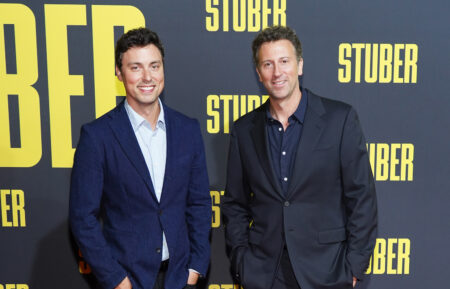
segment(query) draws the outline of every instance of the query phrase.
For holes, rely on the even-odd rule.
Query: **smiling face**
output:
[[[151,44],[143,47],[132,47],[125,52],[122,57],[122,66],[120,70],[116,65],[116,73],[119,80],[123,82],[125,87],[127,100],[130,106],[138,113],[151,107],[154,105],[158,105],[158,98],[164,87],[164,73],[162,56],[158,48],[155,45]]]
[[[288,99],[294,96],[300,96],[298,76],[302,75],[303,63],[303,59],[297,60],[295,49],[291,42],[285,39],[263,43],[258,51],[258,61],[256,69],[260,80],[263,84],[268,92],[271,98],[278,100]]]

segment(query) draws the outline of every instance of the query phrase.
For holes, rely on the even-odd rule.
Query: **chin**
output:
[[[288,98],[287,97],[287,95],[283,94],[271,94],[272,98],[277,99],[275,100],[280,100]]]
[[[149,104],[153,103],[158,100],[158,97],[156,96],[147,95],[147,96],[142,97],[142,102],[145,103]]]

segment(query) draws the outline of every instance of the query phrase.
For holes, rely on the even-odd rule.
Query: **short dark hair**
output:
[[[156,46],[159,50],[162,56],[163,61],[164,59],[164,49],[162,44],[157,34],[149,29],[142,27],[140,28],[133,29],[122,35],[116,44],[115,53],[115,61],[117,66],[121,71],[122,63],[122,58],[124,53],[133,47],[143,47],[152,44]]]
[[[258,56],[259,50],[263,43],[276,41],[285,39],[290,41],[293,45],[295,49],[298,62],[302,57],[302,50],[301,43],[298,38],[294,30],[286,26],[272,26],[264,29],[258,33],[252,43],[253,61],[256,66],[258,65]]]

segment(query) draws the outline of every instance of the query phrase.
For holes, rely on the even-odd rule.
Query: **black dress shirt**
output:
[[[274,119],[270,113],[269,105],[267,108],[267,124],[266,129],[268,140],[269,150],[271,158],[271,162],[276,176],[280,183],[284,194],[286,195],[288,188],[296,154],[301,135],[308,101],[307,92],[305,89],[301,88],[302,96],[299,104],[296,110],[288,119],[288,125],[285,132],[283,126],[278,120]]]

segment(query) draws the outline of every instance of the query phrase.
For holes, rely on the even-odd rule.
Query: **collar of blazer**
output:
[[[270,101],[267,101],[256,110],[256,114],[253,120],[253,126],[251,130],[251,135],[256,152],[263,168],[277,195],[288,200],[302,183],[305,177],[304,171],[308,169],[308,157],[312,152],[318,141],[322,133],[326,123],[324,119],[326,112],[324,106],[320,97],[308,90],[308,103],[300,141],[298,145],[294,166],[287,194],[285,197],[283,193],[280,184],[277,179],[271,163],[266,130],[266,111]]]
[[[157,201],[153,185],[144,157],[140,148],[131,124],[125,109],[124,102],[122,102],[108,114],[110,118],[109,125],[113,133],[124,153],[136,169],[138,173],[143,179],[154,200]],[[164,186],[166,182],[171,180],[171,176],[170,174],[173,160],[172,143],[173,145],[174,135],[173,124],[171,120],[172,111],[164,104],[162,104],[164,108],[166,129],[167,145],[166,169],[164,180],[163,191],[164,193]]]

